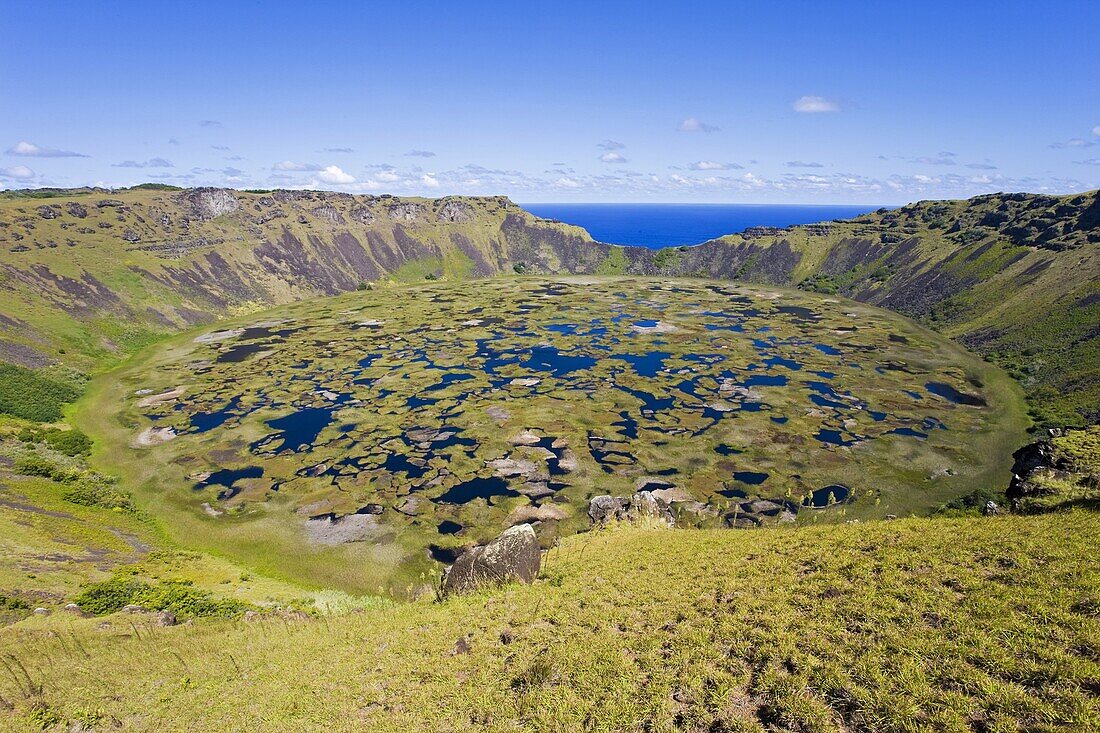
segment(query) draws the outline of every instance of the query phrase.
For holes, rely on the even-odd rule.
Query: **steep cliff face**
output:
[[[304,191],[245,192],[220,189],[168,190],[142,186],[123,192],[85,189],[11,193],[0,196],[0,360],[34,368],[59,361],[87,370],[116,358],[161,335],[233,313],[363,287],[369,283],[536,273],[677,275],[735,279],[837,293],[902,312],[941,331],[1003,365],[1026,385],[1036,419],[1043,424],[1082,424],[1100,420],[1100,193],[1059,197],[998,193],[964,201],[922,202],[845,221],[778,229],[759,227],[699,245],[657,251],[597,243],[581,228],[536,218],[503,197],[448,197],[436,200]]]
[[[34,198],[10,194],[0,201],[0,296],[0,360],[34,368],[59,360],[87,369],[116,353],[125,353],[159,335],[237,312],[310,297],[348,291],[372,282],[475,277],[514,273],[513,264],[531,261],[533,270],[582,271],[610,248],[595,246],[583,230],[536,219],[503,197],[416,199],[302,191],[251,193],[221,189],[165,190],[140,188],[119,192],[87,190],[36,192]]]

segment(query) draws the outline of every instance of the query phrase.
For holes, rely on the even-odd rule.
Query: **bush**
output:
[[[44,437],[47,445],[54,450],[65,455],[72,457],[86,455],[90,453],[92,445],[91,439],[85,434],[78,430],[73,429],[65,431],[57,430],[47,431]]]
[[[80,392],[72,386],[45,377],[29,369],[9,364],[0,364],[0,412],[38,422],[50,422],[60,419],[62,405],[76,399]]]
[[[659,270],[674,269],[681,263],[682,257],[681,250],[669,248],[660,249],[654,256],[653,261],[654,266]]]
[[[128,605],[135,603],[135,598],[150,587],[146,584],[136,580],[116,577],[88,586],[76,597],[75,602],[83,610],[94,615],[104,615],[116,612]]]
[[[30,605],[23,599],[17,596],[7,596],[0,593],[0,612],[7,611],[30,611]]]
[[[37,454],[32,453],[20,457],[16,460],[13,467],[16,473],[29,476],[38,476],[52,479],[57,475],[61,474],[63,470],[61,466],[46,458]]]
[[[116,509],[127,512],[133,512],[137,510],[130,496],[118,490],[115,486],[115,480],[98,474],[89,474],[80,477],[67,484],[62,494],[63,498],[68,501],[82,506],[99,507],[109,509]]]
[[[55,428],[40,429],[25,427],[16,435],[17,439],[24,443],[45,443],[53,450],[71,457],[87,455],[91,451],[92,441],[87,435],[78,430],[62,430]]]
[[[192,587],[188,582],[176,581],[165,582],[154,585],[131,578],[116,576],[107,580],[89,585],[76,597],[75,602],[83,610],[94,615],[105,615],[119,611],[128,605],[137,605],[152,611],[167,610],[182,618],[222,616],[231,617],[250,609],[249,605],[233,600],[222,600],[214,598],[210,593]]]
[[[121,491],[116,487],[117,478],[92,471],[62,465],[36,453],[28,453],[18,458],[13,465],[14,471],[22,475],[44,477],[63,484],[62,496],[65,500],[82,506],[97,507],[133,512],[137,510],[130,495]]]
[[[940,506],[935,512],[939,514],[956,515],[961,514],[974,513],[984,507],[987,502],[992,501],[1004,507],[1007,502],[1004,494],[988,489],[979,489],[967,495],[952,500]]]
[[[163,191],[180,191],[185,190],[180,187],[168,184],[147,182],[147,183],[138,184],[130,187],[128,190],[133,190],[138,191],[142,190]]]

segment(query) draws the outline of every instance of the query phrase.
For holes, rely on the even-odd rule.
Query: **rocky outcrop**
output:
[[[467,593],[512,582],[531,583],[537,576],[541,563],[541,550],[533,527],[529,524],[519,524],[508,529],[486,545],[475,547],[463,553],[445,573],[443,581],[443,595],[451,595]]]
[[[743,501],[733,506],[723,516],[724,526],[735,529],[760,527],[766,524],[788,523],[796,521],[798,507],[794,503],[784,499],[771,499],[759,498]]]
[[[1013,453],[1012,478],[1005,495],[1010,501],[1014,510],[1018,511],[1033,500],[1049,496],[1056,492],[1049,486],[1049,480],[1065,480],[1069,478],[1072,467],[1058,452],[1051,440],[1040,440],[1024,446]]]
[[[392,220],[410,222],[416,221],[421,215],[423,211],[423,207],[419,204],[415,203],[396,203],[389,206],[387,210],[387,214]]]
[[[350,216],[352,220],[364,225],[370,225],[374,223],[376,219],[375,215],[371,212],[369,208],[361,206],[353,208],[350,212]]]
[[[512,511],[506,519],[507,523],[512,525],[528,523],[556,522],[567,518],[568,514],[564,509],[552,503],[548,503],[537,506],[531,505],[518,507]]]
[[[333,225],[345,225],[346,221],[339,211],[334,206],[326,204],[315,208],[311,212],[314,217],[327,223]]]
[[[653,524],[671,527],[675,525],[675,518],[671,511],[669,503],[655,495],[654,491],[642,490],[629,497],[617,497],[606,495],[593,497],[590,501],[588,512],[589,517],[596,526],[605,526],[611,522],[620,521],[638,524]]]
[[[459,201],[449,200],[444,200],[438,211],[437,218],[440,222],[461,223],[471,221],[473,217],[473,211],[468,205]]]
[[[1066,468],[1058,458],[1053,444],[1047,439],[1026,445],[1013,453],[1012,479],[1005,495],[1016,504],[1023,497],[1039,495],[1044,491],[1037,480],[1042,475],[1065,473]]]
[[[1100,441],[1100,425],[1082,429],[1053,429],[1049,431],[1050,438],[1026,445],[1013,453],[1013,477],[1005,493],[1014,511],[1028,513],[1048,512],[1075,508],[1100,508],[1100,457],[1096,448]]]
[[[208,220],[238,211],[240,207],[240,203],[230,190],[214,188],[195,188],[179,194],[178,201],[182,204],[189,207],[193,216],[200,219]]]

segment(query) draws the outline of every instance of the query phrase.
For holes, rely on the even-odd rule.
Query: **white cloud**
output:
[[[0,169],[0,178],[6,178],[20,180],[32,179],[35,175],[34,171],[27,167],[21,165],[17,165],[10,168]]]
[[[609,151],[620,150],[625,149],[625,144],[614,140],[607,139],[597,144],[598,148]]]
[[[1091,158],[1078,161],[1073,161],[1077,164],[1082,165],[1093,165],[1100,166],[1100,158]]]
[[[6,153],[13,156],[28,157],[39,157],[43,158],[52,157],[88,157],[88,156],[77,152],[53,148],[39,146],[27,141],[20,141],[15,145],[7,149]]]
[[[201,127],[219,127],[223,124],[219,121],[215,120],[204,120],[199,123]]]
[[[786,167],[797,168],[822,168],[825,166],[819,162],[795,160],[796,161],[789,161],[785,163]]]
[[[1061,142],[1050,143],[1049,147],[1055,149],[1091,147],[1097,143],[1079,138],[1071,138],[1071,139]]]
[[[971,163],[966,165],[966,167],[971,169],[978,170],[996,170],[998,166],[988,163]]]
[[[308,163],[296,162],[288,160],[284,160],[274,165],[272,170],[291,172],[314,172],[324,170],[322,166],[312,163]]]
[[[921,156],[909,159],[909,162],[924,165],[946,165],[951,166],[956,165],[955,157],[953,153],[942,152],[935,156]]]
[[[440,184],[438,180],[434,175],[429,173],[426,173],[421,176],[420,180],[421,184],[430,188],[438,188]]]
[[[436,153],[426,150],[415,149],[403,154],[407,157],[417,157],[428,158],[435,157]]]
[[[375,180],[369,179],[347,186],[347,191],[355,193],[359,193],[367,191],[374,191],[383,188],[383,184]]]
[[[678,130],[685,132],[703,132],[708,133],[717,131],[721,128],[703,122],[697,118],[690,117],[683,120],[680,124]]]
[[[735,163],[723,163],[707,160],[703,160],[690,164],[690,169],[698,171],[721,170],[741,170],[743,167]]]
[[[820,96],[806,95],[795,100],[792,104],[793,109],[797,112],[804,113],[817,113],[836,112],[840,110],[840,106],[838,102]]]
[[[570,177],[562,177],[556,180],[554,185],[563,188],[569,188],[571,189],[580,188],[582,184]]]
[[[174,167],[171,162],[163,158],[154,158],[144,161],[125,160],[112,165],[112,167],[127,168],[169,168]]]
[[[617,152],[607,152],[599,156],[600,161],[606,163],[624,163],[628,161],[623,155]]]
[[[318,177],[321,181],[332,184],[349,184],[355,182],[355,177],[345,172],[339,166],[331,165],[326,167],[319,173]]]
[[[400,180],[400,176],[392,170],[381,170],[377,175],[377,180],[384,182],[392,182]]]

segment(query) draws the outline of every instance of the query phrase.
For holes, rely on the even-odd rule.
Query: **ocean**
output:
[[[598,241],[615,244],[643,246],[651,248],[697,244],[727,234],[738,233],[751,226],[768,226],[783,227],[852,217],[881,208],[876,206],[834,205],[680,204],[534,204],[522,204],[523,208],[540,217],[558,220],[583,227]]]

